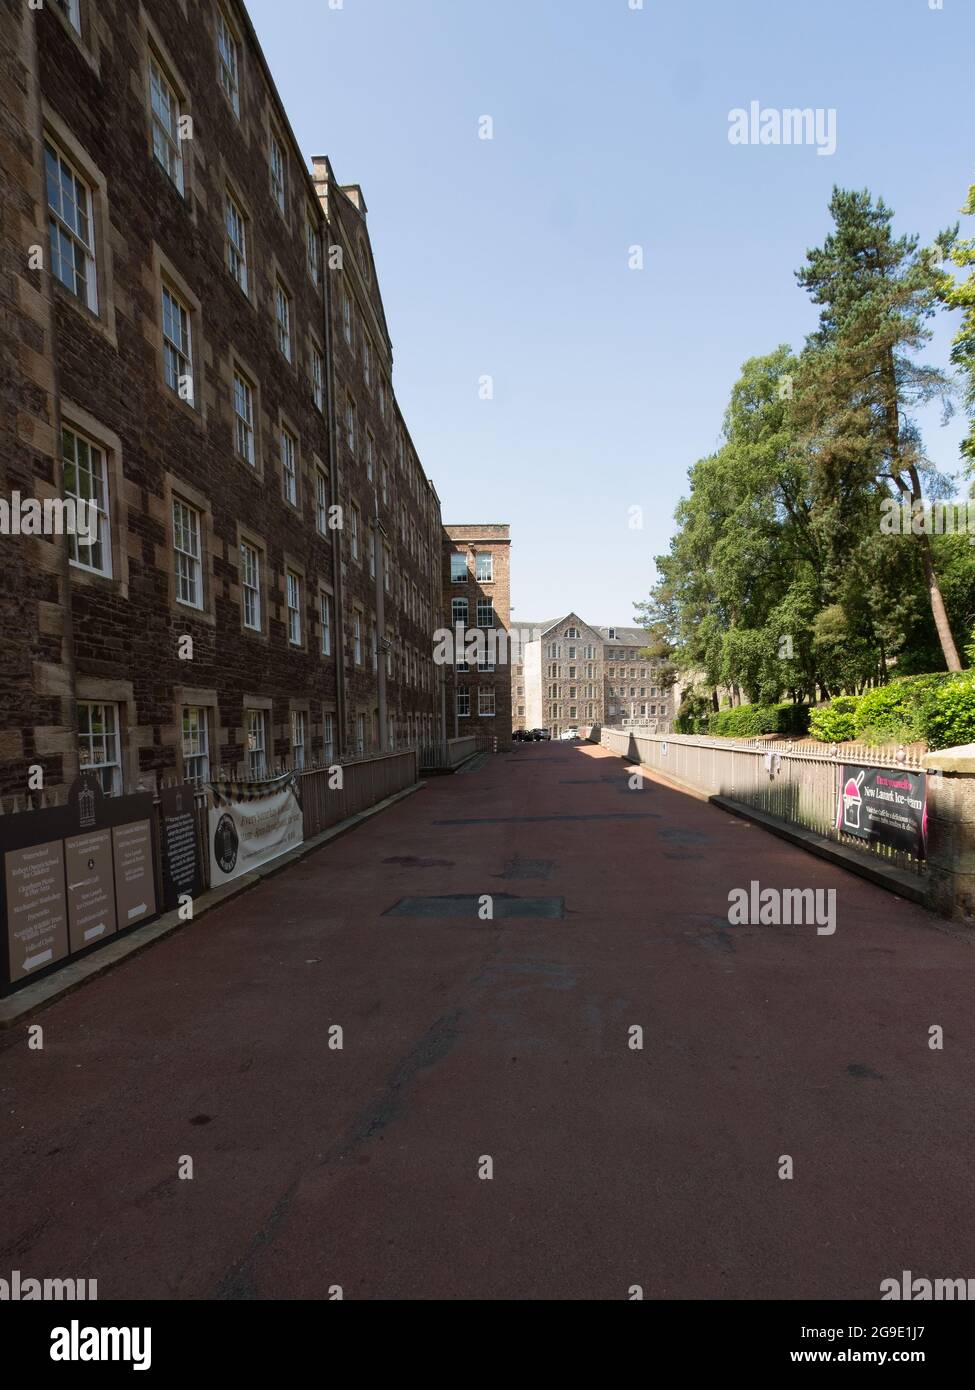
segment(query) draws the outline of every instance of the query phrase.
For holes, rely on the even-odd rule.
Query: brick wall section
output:
[[[467,600],[468,630],[478,629],[478,602],[493,604],[495,633],[505,635],[504,651],[499,647],[494,671],[479,671],[473,666],[466,672],[446,667],[448,736],[472,734],[497,738],[499,747],[510,747],[512,727],[512,668],[507,640],[511,627],[510,602],[510,527],[506,524],[445,525],[443,532],[443,626],[454,630],[453,603],[454,598]],[[463,582],[453,582],[451,572],[452,555],[464,556],[467,576]],[[477,578],[477,555],[490,557],[490,580]],[[482,714],[482,691],[493,693],[494,714]],[[459,710],[469,706],[470,715],[460,715]]]
[[[441,704],[438,672],[433,666],[431,636],[441,605],[439,498],[424,473],[391,389],[392,353],[366,226],[367,208],[359,187],[339,188],[326,158],[314,159],[315,183],[328,219],[329,248],[340,248],[344,270],[332,279],[331,325],[334,350],[336,453],[339,490],[345,510],[358,509],[360,538],[358,561],[352,555],[351,528],[345,527],[342,570],[347,638],[346,652],[351,723],[362,714],[371,728],[378,718],[379,675],[384,681],[387,720],[397,743],[409,738],[431,739],[438,730]],[[380,670],[373,674],[373,626],[389,645]],[[355,612],[360,613],[365,636],[360,664],[354,661],[353,638]],[[354,424],[350,433],[348,415],[350,403],[354,408]]]
[[[59,422],[105,455],[111,505],[111,575],[68,566],[66,541],[3,538],[0,793],[24,790],[27,763],[42,762],[49,787],[69,781],[78,769],[75,706],[85,700],[116,706],[121,725],[121,781],[127,785],[184,772],[180,719],[185,705],[208,710],[210,767],[245,771],[248,708],[264,710],[270,764],[292,758],[292,715],[304,715],[306,759],[352,751],[363,726],[366,752],[438,732],[441,703],[429,638],[441,611],[440,510],[392,395],[390,348],[358,189],[339,190],[326,160],[308,174],[244,10],[235,3],[226,7],[239,47],[239,116],[218,78],[217,0],[80,0],[80,34],[52,3],[37,11],[3,0],[0,17],[3,218],[0,256],[4,361],[16,364],[0,385],[0,496],[60,494],[63,484]],[[94,313],[50,274],[43,156],[36,132],[40,105],[46,136],[91,189],[98,302]],[[183,193],[152,154],[149,80],[150,54],[175,90],[193,137],[182,142]],[[164,378],[162,300],[164,284],[187,309],[192,349],[192,402],[178,397]],[[178,601],[174,554],[173,499],[197,511],[201,525],[202,607]],[[261,552],[261,631],[244,628],[241,540]],[[245,216],[248,268],[246,293],[229,272],[226,226],[228,191]],[[235,449],[234,373],[254,388],[254,466]],[[286,497],[281,430],[296,441],[297,505]],[[290,300],[290,362],[279,347],[275,310],[279,285]],[[318,528],[318,473],[330,504],[342,507],[343,529]],[[345,391],[355,393],[360,434],[355,452],[343,443]],[[287,573],[300,579],[300,643],[290,641]],[[271,139],[285,156],[284,210],[272,195]],[[390,640],[389,677],[373,668],[372,624]],[[314,400],[313,352],[325,359],[323,408]],[[331,652],[324,655],[320,595],[331,600]],[[368,559],[375,520],[379,520],[379,597]],[[320,243],[321,272],[316,283],[308,255],[308,227]],[[342,315],[345,294],[353,301],[353,345],[345,343]],[[351,558],[352,503],[360,506],[359,560]],[[367,331],[373,348],[372,385],[364,383],[362,346]],[[45,270],[27,270],[27,247],[44,246]],[[353,614],[361,613],[362,661],[353,660]],[[366,478],[366,431],[376,442],[375,478]],[[324,747],[325,717],[333,718],[335,744]]]
[[[14,492],[40,499],[55,495],[54,445],[57,429],[56,384],[52,346],[50,280],[42,264],[30,269],[30,247],[46,248],[47,233],[37,193],[42,177],[43,153],[40,135],[40,104],[33,13],[15,0],[0,3],[0,363],[0,496],[10,503]],[[69,632],[65,617],[67,571],[62,544],[41,537],[0,535],[2,661],[0,665],[0,796],[25,794],[30,766],[43,766],[47,785],[58,785],[74,754]],[[61,672],[61,680],[45,679],[47,671]]]

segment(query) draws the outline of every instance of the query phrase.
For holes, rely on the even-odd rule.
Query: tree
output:
[[[962,371],[965,381],[965,400],[969,415],[969,432],[961,446],[962,454],[975,466],[975,239],[959,242],[953,237],[949,245],[950,260],[961,269],[972,268],[967,280],[959,282],[946,275],[942,299],[949,309],[962,311],[962,322],[953,342],[952,361]],[[963,213],[975,217],[975,185],[971,185]]]
[[[796,273],[798,281],[820,307],[819,328],[806,342],[792,416],[807,448],[813,477],[814,509],[834,579],[846,547],[871,527],[879,496],[894,494],[913,507],[924,504],[926,481],[940,491],[945,484],[926,457],[911,410],[939,396],[948,407],[952,388],[946,373],[918,361],[916,355],[932,335],[926,325],[945,289],[934,251],[920,250],[917,236],[893,237],[891,210],[868,192],[834,189],[829,208],[835,226],[821,247],[807,251],[806,265]],[[913,536],[919,553],[931,611],[945,663],[950,670],[962,669],[936,570],[929,535]],[[949,231],[937,239],[943,255],[953,237]]]

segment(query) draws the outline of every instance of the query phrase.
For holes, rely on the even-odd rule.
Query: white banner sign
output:
[[[208,814],[211,855],[211,885],[216,886],[241,876],[303,843],[303,817],[295,780],[290,778],[270,784],[250,783],[219,783],[211,786],[211,803]]]

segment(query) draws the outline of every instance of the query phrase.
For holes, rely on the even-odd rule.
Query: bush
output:
[[[712,713],[708,721],[708,731],[711,735],[741,738],[748,738],[774,734],[804,735],[808,729],[809,707],[805,705],[796,705],[789,702],[776,705],[746,705],[722,709],[716,714]]]
[[[975,742],[975,677],[969,672],[950,680],[941,682],[927,690],[920,704],[918,718],[921,735],[927,742],[930,749],[935,750]]]
[[[806,735],[809,729],[811,711],[809,706],[805,704],[795,704],[791,702],[784,702],[774,706],[776,717],[776,732],[800,737]]]
[[[852,740],[856,734],[855,717],[862,698],[857,696],[838,696],[831,701],[819,706],[810,713],[810,731],[815,738],[827,743],[840,742]]]
[[[743,705],[723,709],[717,713],[711,715],[708,722],[708,732],[715,735],[730,737],[753,737],[777,732],[777,717],[775,708],[770,706],[750,705]]]
[[[861,698],[854,717],[855,735],[868,743],[913,742],[921,737],[919,718],[921,703],[918,695],[903,680],[869,690]]]

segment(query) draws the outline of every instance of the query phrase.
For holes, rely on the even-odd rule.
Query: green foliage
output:
[[[969,414],[970,426],[968,435],[961,445],[962,453],[975,466],[975,240],[957,241],[956,236],[948,236],[942,239],[942,250],[947,250],[955,265],[970,272],[964,281],[956,281],[946,275],[941,297],[947,308],[962,311],[962,320],[953,342],[952,361],[961,371],[965,382],[965,399]],[[975,215],[975,184],[969,190],[968,199],[962,210],[966,215]]]
[[[951,680],[943,681],[927,690],[920,705],[918,722],[930,749],[935,750],[975,742],[975,677],[966,674]]]
[[[689,734],[706,733],[712,709],[711,701],[703,691],[693,686],[689,686],[683,692],[680,706],[674,721],[675,732]]]
[[[776,717],[776,732],[801,737],[808,733],[810,720],[811,710],[808,705],[785,702],[774,706]]]
[[[718,450],[690,467],[688,495],[678,505],[669,554],[656,557],[657,580],[643,611],[643,622],[672,647],[674,667],[765,709],[786,697],[811,704],[886,681],[892,662],[901,673],[956,669],[960,645],[972,633],[970,660],[975,657],[975,552],[965,535],[892,534],[881,529],[882,506],[892,498],[913,501],[950,496],[952,481],[936,471],[926,454],[916,415],[937,398],[949,405],[953,385],[946,373],[923,357],[938,304],[961,310],[965,317],[954,359],[973,384],[970,402],[975,421],[975,275],[958,288],[942,267],[949,254],[962,266],[975,266],[975,242],[959,244],[955,232],[942,233],[929,251],[913,235],[896,235],[892,210],[867,191],[834,189],[830,207],[833,226],[821,245],[809,251],[797,279],[819,308],[819,323],[798,357],[787,345],[745,362],[731,393]],[[967,210],[975,213],[975,190]]]
[[[790,734],[801,737],[808,730],[809,706],[783,703],[775,705],[745,705],[726,708],[716,713],[712,713],[708,721],[708,732],[713,735],[740,738],[748,738],[774,734]]]
[[[855,730],[857,738],[869,743],[911,742],[921,738],[918,716],[921,703],[904,682],[895,682],[868,690],[861,698],[855,716]]]
[[[860,696],[838,696],[831,701],[812,710],[810,717],[810,733],[819,740],[826,743],[837,743],[851,740],[856,736],[855,716],[860,703]]]
[[[710,716],[708,724],[708,732],[713,735],[729,737],[745,738],[777,733],[777,718],[775,709],[771,706],[743,705],[724,709]]]

